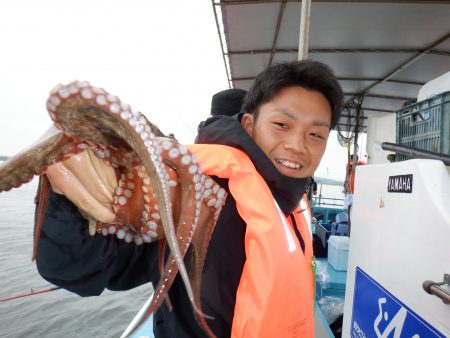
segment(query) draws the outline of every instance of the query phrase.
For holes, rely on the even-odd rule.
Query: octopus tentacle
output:
[[[178,175],[179,182],[190,182],[193,184],[185,184],[181,185],[180,204],[180,209],[179,214],[184,217],[178,217],[177,232],[177,237],[182,257],[186,254],[197,226],[201,212],[205,208],[202,208],[203,192],[204,187],[201,183],[202,172],[197,163],[195,156],[189,153],[186,147],[180,145],[173,140],[167,139],[161,139],[160,142],[162,151],[161,154],[165,159],[165,163],[174,168]],[[136,324],[135,328],[140,325],[153,313],[157,310],[164,300],[170,287],[175,279],[179,267],[176,263],[176,259],[171,251],[163,274],[155,290],[152,301],[142,316]],[[194,301],[197,297],[194,289],[192,296],[188,294],[194,308],[200,317],[207,316],[201,312],[201,308]],[[136,330],[134,329],[129,332],[131,334]]]
[[[201,310],[201,301],[200,297],[201,281],[201,277],[203,270],[204,263],[208,246],[223,204],[224,205],[227,194],[225,190],[222,188],[210,178],[207,178],[205,182],[205,189],[203,194],[204,202],[208,207],[202,209],[198,225],[192,239],[192,252],[188,266],[190,279],[194,292],[194,301],[197,307]],[[208,325],[204,317],[197,314],[196,317],[206,334],[210,337],[215,337]]]
[[[68,157],[66,154],[73,150],[73,141],[58,131],[57,133],[39,142],[32,148],[22,152],[0,165],[0,191],[8,191],[13,188],[17,188],[24,184],[29,182],[35,175],[39,175],[43,173],[49,165],[63,160]]]
[[[202,208],[202,194],[198,191],[204,188],[196,182],[201,174],[201,170],[197,165],[195,157],[187,151],[187,148],[178,144],[172,140],[167,139],[161,141],[162,149],[162,153],[168,165],[174,168],[178,175],[177,181],[182,182],[191,182],[191,184],[181,184],[181,188],[179,198],[179,209],[177,225],[177,238],[182,256],[184,256],[191,242],[193,234],[197,226],[200,212]],[[167,276],[163,276],[155,291],[155,295],[151,307],[157,308],[164,298],[162,296],[169,287],[164,281]],[[177,272],[176,268],[172,272],[174,278]],[[172,252],[169,261],[173,258]]]

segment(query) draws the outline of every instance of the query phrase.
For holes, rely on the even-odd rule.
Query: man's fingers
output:
[[[93,197],[98,201],[104,205],[111,205],[112,203],[114,189],[110,187],[111,183],[105,185],[104,178],[113,175],[115,180],[115,176],[114,169],[103,162],[101,163],[96,163],[98,170],[98,172],[94,167],[89,154],[90,151],[84,151],[76,155],[71,156],[71,158],[63,162],[65,167],[73,174],[89,193]],[[108,171],[112,171],[112,174],[103,174]],[[98,174],[102,172],[102,176]],[[113,179],[107,178],[111,181]]]
[[[113,195],[118,184],[118,180],[114,168],[107,164],[101,159],[94,155],[93,151],[88,151],[89,158],[93,167],[105,185]]]
[[[63,194],[80,209],[95,219],[105,223],[110,223],[114,221],[115,215],[110,208],[102,204],[94,197],[71,171],[64,165],[64,161],[48,167],[46,173],[54,191]]]

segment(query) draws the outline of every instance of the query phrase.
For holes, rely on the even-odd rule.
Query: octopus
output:
[[[201,276],[209,241],[219,214],[226,198],[226,192],[211,178],[205,175],[195,157],[189,150],[174,139],[167,137],[142,114],[101,88],[92,86],[87,82],[76,81],[65,85],[58,85],[50,93],[46,106],[56,131],[42,138],[32,146],[0,165],[0,193],[29,182],[36,174],[45,178],[45,171],[48,166],[67,159],[84,151],[91,152],[114,168],[118,182],[113,198],[114,222],[107,224],[96,221],[87,216],[91,235],[115,236],[121,240],[138,245],[159,241],[161,276],[147,308],[128,335],[136,331],[152,313],[154,313],[165,300],[171,307],[168,292],[178,272],[183,281],[197,320],[208,336],[215,337],[206,322],[207,315],[201,311],[200,292]],[[40,185],[41,203],[45,203],[49,188],[48,183]],[[34,258],[42,224],[37,222],[34,241]],[[164,249],[167,244],[170,250],[169,258],[164,261]],[[190,246],[192,251],[186,264],[183,260]]]

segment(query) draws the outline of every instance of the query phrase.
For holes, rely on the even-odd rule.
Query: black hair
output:
[[[269,67],[257,76],[253,85],[249,90],[244,100],[243,107],[244,112],[252,114],[257,118],[260,106],[270,101],[284,88],[294,86],[299,86],[306,89],[320,92],[326,98],[330,105],[332,114],[330,130],[334,128],[340,118],[343,100],[343,92],[333,72],[330,67],[320,62],[309,60],[302,60],[275,64]]]

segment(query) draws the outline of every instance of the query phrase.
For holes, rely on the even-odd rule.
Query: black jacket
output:
[[[41,236],[38,247],[37,266],[41,275],[50,282],[83,296],[99,295],[105,288],[112,290],[126,290],[151,281],[155,286],[159,278],[157,259],[159,246],[155,243],[138,246],[119,240],[115,237],[89,236],[87,222],[80,214],[75,206],[63,196],[50,193],[46,208]],[[236,210],[235,200],[229,194],[218,220],[208,248],[202,280],[201,292],[203,312],[215,318],[207,321],[217,337],[230,337],[237,288],[245,261],[244,239],[245,231],[245,224]],[[306,180],[291,178],[281,175],[262,151],[240,125],[239,116],[231,117],[212,117],[200,125],[197,143],[220,144],[242,149],[249,155],[258,171],[263,176],[280,207],[286,215],[290,214],[297,205],[305,189]],[[156,338],[200,338],[206,336],[196,321],[181,278],[177,276],[169,293],[173,308],[171,312],[164,303],[154,316],[154,333]],[[213,177],[222,187],[228,191],[227,180]]]

